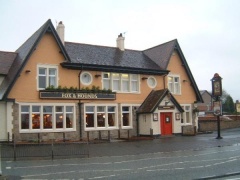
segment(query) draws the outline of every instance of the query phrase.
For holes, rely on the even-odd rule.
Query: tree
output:
[[[235,112],[235,108],[234,103],[232,97],[228,94],[222,103],[223,103],[222,106],[224,114],[225,113],[231,114]]]

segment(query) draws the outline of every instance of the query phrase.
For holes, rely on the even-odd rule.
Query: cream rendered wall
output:
[[[6,109],[5,102],[0,102],[0,141],[4,141],[7,140],[7,126],[6,117],[6,113],[5,115]]]
[[[0,104],[0,141],[4,141],[8,140],[8,132],[10,136],[10,141],[12,138],[12,133],[13,123],[12,125],[13,119],[12,113],[13,111],[12,107],[13,103],[11,102],[5,102],[1,101]]]
[[[160,116],[158,109],[156,108],[155,112],[153,112],[158,114],[158,120],[157,121],[153,121],[153,115],[151,114],[150,113],[151,117],[151,127],[153,130],[153,135],[160,135],[161,133]]]
[[[169,75],[180,75],[181,90],[181,94],[179,95],[174,95],[174,96],[179,103],[182,104],[190,104],[196,101],[196,96],[193,87],[191,84],[190,80],[183,65],[182,64],[181,60],[177,52],[175,51],[174,51],[171,56],[170,61],[168,65],[167,70],[171,70],[170,71]],[[168,86],[167,81],[168,83],[167,75],[166,77],[166,85]],[[184,83],[183,80],[186,80]]]
[[[139,117],[139,134],[142,135],[150,135],[151,121],[151,115],[149,114],[140,114]]]

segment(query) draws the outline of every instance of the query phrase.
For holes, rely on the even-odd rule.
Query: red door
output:
[[[172,113],[160,113],[161,121],[161,135],[172,135]]]

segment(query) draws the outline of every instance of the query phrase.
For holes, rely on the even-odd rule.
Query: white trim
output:
[[[86,71],[85,71],[81,73],[80,78],[80,82],[84,85],[90,85],[92,83],[93,79],[93,78],[92,74]],[[83,77],[85,74],[90,76],[90,81],[87,83],[84,82]]]
[[[76,131],[76,105],[73,103],[19,103],[19,132],[22,133],[30,133],[55,132],[65,132]],[[21,106],[30,106],[29,115],[30,117],[32,114],[32,106],[39,106],[41,107],[40,114],[41,119],[40,120],[40,129],[32,129],[32,121],[33,120],[29,119],[29,129],[21,129]],[[64,118],[66,115],[66,106],[72,106],[73,108],[73,113],[72,128],[56,128],[55,125],[56,125],[55,114],[56,114],[55,109],[56,106],[64,106],[64,111],[63,109]],[[53,114],[52,123],[52,129],[44,129],[43,126],[43,112],[42,107],[44,106],[52,106],[53,108],[52,116]]]
[[[155,88],[157,85],[157,81],[155,77],[151,76],[149,78],[148,76],[147,83],[150,88]],[[152,79],[153,80],[155,84],[152,86],[150,83],[150,79]]]
[[[122,104],[120,105],[121,119],[121,129],[133,129],[133,107],[135,106],[139,106],[141,105],[131,104]],[[123,118],[122,113],[123,115],[122,107],[129,107],[129,112],[128,110],[129,114],[129,120],[130,122],[129,121],[130,125],[128,126],[123,126]]]
[[[105,88],[104,85],[104,80],[108,80],[109,82],[110,90],[111,88],[113,92],[122,93],[130,93],[135,94],[133,93],[139,94],[140,92],[140,78],[139,74],[133,74],[123,73],[107,72],[102,72],[102,87]],[[123,91],[123,81],[126,80],[122,78],[122,74],[123,75],[126,74],[128,75],[128,81],[127,79],[128,85],[128,89],[129,87],[128,91]],[[135,91],[132,91],[132,82],[135,82],[132,79],[132,75],[137,75],[137,80],[136,78],[137,85],[137,89],[139,90]],[[114,80],[117,81],[119,81],[119,90],[114,90],[113,87],[114,86],[113,83]],[[113,74],[118,74],[119,76],[119,78],[118,79],[114,79],[113,78]],[[104,78],[104,74],[108,74],[109,76],[108,78]]]
[[[177,95],[181,95],[181,80],[180,75],[174,74],[168,74],[167,79],[167,84],[169,91],[173,94]],[[179,78],[179,83],[178,81],[179,89],[179,93],[177,93],[175,88],[174,85],[175,87],[174,79],[175,77]],[[172,81],[173,85],[172,83],[173,88],[173,92],[172,89],[169,88],[169,77],[173,78],[173,83]]]
[[[105,130],[114,130],[119,129],[118,122],[118,105],[116,104],[102,104],[90,103],[86,103],[88,104],[84,104],[84,130],[87,131]],[[111,106],[114,106],[115,108],[115,126],[109,126],[108,123],[108,117],[105,118],[105,127],[97,127],[97,107],[100,106],[104,106],[105,108],[104,112],[106,116],[108,113],[107,108]],[[93,106],[94,108],[94,112],[91,113],[94,115],[94,127],[86,127],[86,106]]]
[[[192,121],[192,108],[191,104],[181,104],[181,107],[185,110],[183,111],[185,112],[181,113],[181,117],[183,120],[183,122],[181,122],[181,125],[192,125],[193,124]],[[186,112],[189,112],[189,118],[190,122],[188,124],[186,121]],[[185,107],[187,107],[188,105],[189,109],[190,110],[186,110]]]
[[[37,90],[43,90],[46,88],[39,88],[39,68],[44,68],[48,69],[51,68],[55,68],[56,70],[56,87],[58,87],[58,83],[59,79],[58,74],[59,70],[58,69],[58,65],[44,64],[38,64],[37,66],[36,83],[37,81],[36,87],[37,85]],[[47,70],[46,87],[50,86],[49,85],[49,77],[48,79],[49,75]]]

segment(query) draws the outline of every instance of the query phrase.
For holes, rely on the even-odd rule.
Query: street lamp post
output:
[[[220,134],[220,116],[222,113],[221,106],[222,108],[221,104],[222,88],[222,79],[219,75],[218,73],[215,73],[213,78],[211,79],[212,83],[212,96],[214,100],[214,115],[218,116],[217,117],[217,123],[218,137],[217,135],[216,139],[222,139],[221,135]]]

